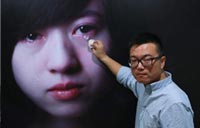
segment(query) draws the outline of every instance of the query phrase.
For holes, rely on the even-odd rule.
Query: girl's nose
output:
[[[70,42],[70,40],[66,37],[67,36],[61,33],[63,32],[57,31],[53,32],[52,31],[51,35],[48,40],[48,60],[47,64],[48,70],[52,73],[58,73],[73,74],[78,73],[81,69],[81,65],[77,55],[76,54],[73,47]]]

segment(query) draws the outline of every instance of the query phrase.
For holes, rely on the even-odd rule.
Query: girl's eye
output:
[[[94,26],[84,25],[86,26],[81,26],[80,28],[80,32],[85,33],[89,32],[90,31],[95,29]]]
[[[41,38],[43,36],[41,34],[37,33],[30,33],[26,35],[26,41],[31,42],[32,42]]]
[[[77,35],[88,34],[96,34],[97,30],[97,27],[93,25],[83,25],[79,27],[72,33]]]

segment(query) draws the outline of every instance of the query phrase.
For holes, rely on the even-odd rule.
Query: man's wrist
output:
[[[107,59],[108,61],[109,56],[105,55],[99,59],[103,62],[105,62]]]

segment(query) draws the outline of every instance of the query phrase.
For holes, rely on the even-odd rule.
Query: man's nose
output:
[[[139,60],[137,67],[139,69],[144,69],[144,67],[141,60],[140,62]]]
[[[72,45],[69,39],[69,38],[60,31],[55,31],[50,34],[50,38],[48,40],[48,60],[47,64],[48,70],[52,73],[60,73],[73,74],[79,72],[81,69],[81,65],[76,54]]]

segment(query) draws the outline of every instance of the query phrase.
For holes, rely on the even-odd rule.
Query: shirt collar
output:
[[[148,85],[146,85],[145,90],[146,93],[151,94],[152,92],[162,88],[166,86],[170,83],[172,82],[172,74],[166,71],[165,72],[165,73],[167,77],[165,79],[155,82],[152,83]]]

